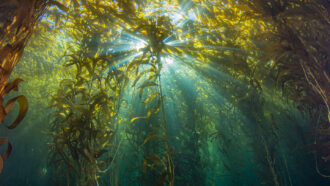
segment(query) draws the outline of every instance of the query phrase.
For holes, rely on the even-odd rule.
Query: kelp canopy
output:
[[[0,76],[0,121],[4,124],[1,129],[0,182],[3,185],[230,185],[330,185],[329,104],[329,57],[330,3],[326,0],[170,0],[166,1],[146,0],[19,0],[9,1],[0,2],[0,59],[1,63]],[[20,85],[19,94],[9,93]]]

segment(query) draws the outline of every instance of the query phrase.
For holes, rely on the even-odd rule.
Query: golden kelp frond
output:
[[[4,88],[3,94],[0,100],[1,113],[0,116],[0,122],[2,122],[9,113],[13,106],[16,101],[19,103],[20,107],[19,111],[19,115],[17,119],[13,124],[8,127],[10,129],[12,129],[16,127],[25,116],[26,112],[27,112],[28,106],[27,99],[22,95],[16,97],[11,99],[7,102],[5,106],[3,106],[4,98],[7,94],[9,94],[12,90],[17,91],[18,91],[18,84],[23,80],[19,78],[18,78],[13,81],[7,84]]]
[[[13,106],[15,102],[18,102],[19,106],[19,112],[17,117],[15,121],[6,128],[11,129],[12,129],[16,128],[19,123],[23,120],[27,112],[28,108],[28,102],[25,96],[22,95],[18,96],[9,100],[6,104],[5,109],[8,114],[9,112]]]

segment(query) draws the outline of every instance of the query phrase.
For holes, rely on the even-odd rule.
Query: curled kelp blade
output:
[[[12,129],[16,128],[19,123],[23,120],[27,112],[28,108],[28,102],[25,96],[21,95],[14,98],[13,98],[6,103],[5,109],[6,113],[9,113],[12,108],[17,101],[19,105],[19,112],[17,117],[13,123],[11,125],[7,126],[8,129]]]
[[[2,172],[3,166],[3,161],[7,159],[9,156],[12,150],[12,146],[8,139],[6,138],[0,138],[0,147],[5,144],[8,144],[7,149],[3,155],[0,155],[0,173]]]
[[[11,90],[18,91],[18,84],[24,80],[22,79],[18,78],[13,81],[6,84],[3,90],[2,95],[1,97],[0,95],[0,120],[1,124],[2,122],[6,117],[11,109],[15,102],[8,102],[5,107],[1,106],[3,105],[4,98]]]
[[[11,82],[6,84],[4,91],[4,95],[7,95],[11,90],[18,91],[18,84],[23,81],[24,81],[23,79],[19,78],[15,79],[15,80]]]

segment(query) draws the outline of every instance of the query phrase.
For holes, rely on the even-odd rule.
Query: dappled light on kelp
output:
[[[33,133],[46,136],[43,142],[35,140],[27,146],[33,150],[26,153],[26,158],[44,156],[45,163],[36,167],[32,177],[44,177],[38,181],[21,177],[16,184],[89,185],[280,185],[328,185],[330,175],[329,116],[329,36],[329,3],[325,0],[212,0],[169,0],[165,1],[139,0],[69,0],[8,0],[0,4],[0,10],[6,10],[9,18],[0,13],[0,25],[1,97],[0,120],[8,129],[27,126]],[[6,138],[0,137],[1,150],[0,163],[0,183],[13,182],[3,163],[15,149],[21,155],[21,150]],[[21,87],[18,94],[9,99],[6,95],[13,90],[17,91],[19,83]],[[40,147],[37,156],[34,151],[38,144],[46,144]],[[16,117],[8,113],[12,110],[19,112]],[[19,136],[24,140],[24,130]],[[12,70],[14,79],[9,80]],[[16,163],[8,161],[8,165]],[[19,107],[14,106],[17,101]]]

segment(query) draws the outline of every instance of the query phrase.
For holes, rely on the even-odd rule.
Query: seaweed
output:
[[[329,75],[328,67],[329,65],[327,45],[329,44],[329,38],[326,30],[329,28],[328,9],[329,4],[325,1],[321,0],[313,1],[282,1],[274,0],[266,2],[262,1],[245,2],[251,11],[251,15],[265,20],[273,25],[273,28],[266,37],[270,39],[270,44],[264,49],[267,53],[267,60],[273,60],[277,69],[277,81],[281,86],[283,90],[285,89],[290,99],[302,103],[303,107],[300,107],[303,112],[306,110],[317,110],[324,113],[324,109],[318,107],[326,107],[327,114],[321,114],[323,118],[330,114],[329,109]],[[314,126],[317,131],[318,121],[314,120]],[[306,24],[307,22],[312,24]]]
[[[6,9],[7,17],[0,13],[0,47],[1,74],[0,90],[1,94],[0,121],[4,120],[17,101],[19,105],[18,116],[7,128],[15,128],[25,116],[28,108],[27,99],[21,95],[11,99],[4,105],[4,97],[24,79],[30,85],[40,83],[39,89],[30,89],[26,86],[27,97],[43,105],[49,101],[50,120],[47,135],[52,136],[49,145],[48,170],[54,185],[187,185],[250,184],[289,185],[303,183],[293,171],[294,158],[298,157],[288,146],[307,143],[303,131],[294,131],[285,137],[289,125],[298,130],[301,126],[294,115],[297,109],[313,123],[312,144],[303,149],[314,152],[316,172],[327,179],[329,170],[329,93],[328,51],[329,7],[325,0],[306,1],[296,0],[240,0],[160,1],[138,0],[134,1],[120,0],[105,1],[95,0],[46,0],[1,1],[0,10]],[[4,162],[11,152],[12,145],[6,138],[0,138],[0,145],[8,147],[0,157],[0,173]],[[8,83],[9,76],[21,57],[26,44],[27,48],[15,75],[24,77]],[[308,165],[314,160],[307,156],[299,159]],[[298,135],[302,143],[288,141]],[[41,107],[35,106],[33,115],[38,115]],[[281,123],[277,122],[283,117],[289,121]],[[48,77],[48,82],[40,80]],[[313,173],[307,173],[314,178]]]

